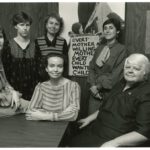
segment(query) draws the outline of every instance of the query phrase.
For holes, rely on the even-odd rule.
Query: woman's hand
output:
[[[77,122],[82,125],[79,126],[80,130],[81,129],[88,125],[90,123],[90,119],[87,117],[88,118],[81,119]]]
[[[92,85],[94,86],[91,86],[90,90],[93,96],[94,96],[99,92],[96,85]]]
[[[32,110],[28,110],[26,113],[26,119],[29,120],[48,120],[52,121],[52,113],[48,113],[41,111],[33,109]]]
[[[117,143],[115,143],[112,139],[111,141],[105,142],[105,143],[100,146],[102,147],[118,147]]]
[[[93,85],[90,89],[91,93],[94,97],[98,99],[102,99],[102,97],[99,92],[97,88],[98,87],[94,85],[94,87]]]
[[[11,107],[14,107],[15,106],[16,111],[20,106],[21,102],[20,104],[20,95],[21,97],[20,93],[14,90],[11,91],[12,95]]]

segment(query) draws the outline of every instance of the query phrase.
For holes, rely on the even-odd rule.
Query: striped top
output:
[[[36,45],[37,45],[39,50],[40,50],[42,56],[46,56],[47,54],[51,52],[63,54],[67,54],[68,52],[67,44],[65,39],[59,36],[55,37],[53,41],[52,42],[48,40],[47,36],[43,36],[36,39]]]
[[[43,35],[45,36],[39,37],[35,40],[35,45],[37,53],[37,59],[39,63],[38,64],[38,69],[39,81],[41,82],[45,81],[49,79],[49,77],[45,71],[45,59],[47,55],[48,54],[53,52],[56,53],[62,54],[66,57],[65,60],[64,71],[63,75],[64,77],[68,77],[68,47],[67,43],[65,39],[59,36],[55,36],[53,40],[51,42],[48,38],[47,35]]]
[[[69,121],[73,121],[77,118],[79,109],[81,107],[79,106],[80,100],[80,88],[78,84],[78,83],[75,82],[67,79],[67,83],[66,81],[63,85],[57,86],[55,86],[51,85],[49,81],[44,82],[37,85],[33,94],[31,101],[29,105],[29,110],[36,109],[47,112],[47,113],[51,113],[53,117],[52,118],[51,120],[56,121],[64,120]]]

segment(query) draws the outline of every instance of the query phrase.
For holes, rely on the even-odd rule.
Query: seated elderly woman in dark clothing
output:
[[[86,118],[79,120],[80,125],[79,129],[87,126],[81,133],[72,139],[68,145],[72,147],[113,147],[134,146],[138,146],[142,144],[147,141],[150,137],[150,83],[148,80],[148,75],[150,71],[150,63],[147,57],[142,54],[132,54],[126,59],[124,67],[124,79],[119,82],[111,91],[108,96],[104,98],[103,103],[100,109]],[[92,125],[86,126],[93,121]]]

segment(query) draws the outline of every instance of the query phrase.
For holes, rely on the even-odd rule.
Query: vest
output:
[[[56,38],[56,42],[55,47],[51,46],[49,46],[47,45],[45,36],[37,38],[37,42],[40,49],[41,55],[44,56],[45,56],[50,53],[58,53],[62,54],[63,53],[63,49],[64,43],[65,42],[64,39],[58,36]]]

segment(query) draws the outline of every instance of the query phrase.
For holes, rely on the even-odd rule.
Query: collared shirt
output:
[[[124,61],[127,55],[126,52],[125,47],[116,41],[114,44],[110,45],[109,46],[110,51],[110,55],[108,59],[102,67],[99,67],[96,63],[96,61],[99,56],[105,45],[100,45],[96,50],[92,60],[91,61],[89,67],[89,71],[88,82],[92,85],[98,85],[96,86],[100,89],[110,89],[122,78],[123,74],[123,69]]]
[[[104,98],[104,102],[101,108],[97,118],[96,121],[92,127],[92,132],[93,132],[100,137],[104,138],[105,139],[110,140],[117,137],[132,131],[135,131],[149,138],[150,138],[150,82],[143,82],[135,84],[135,86],[124,91],[123,91],[125,84],[124,80],[120,83],[119,83],[113,88],[108,96]]]

